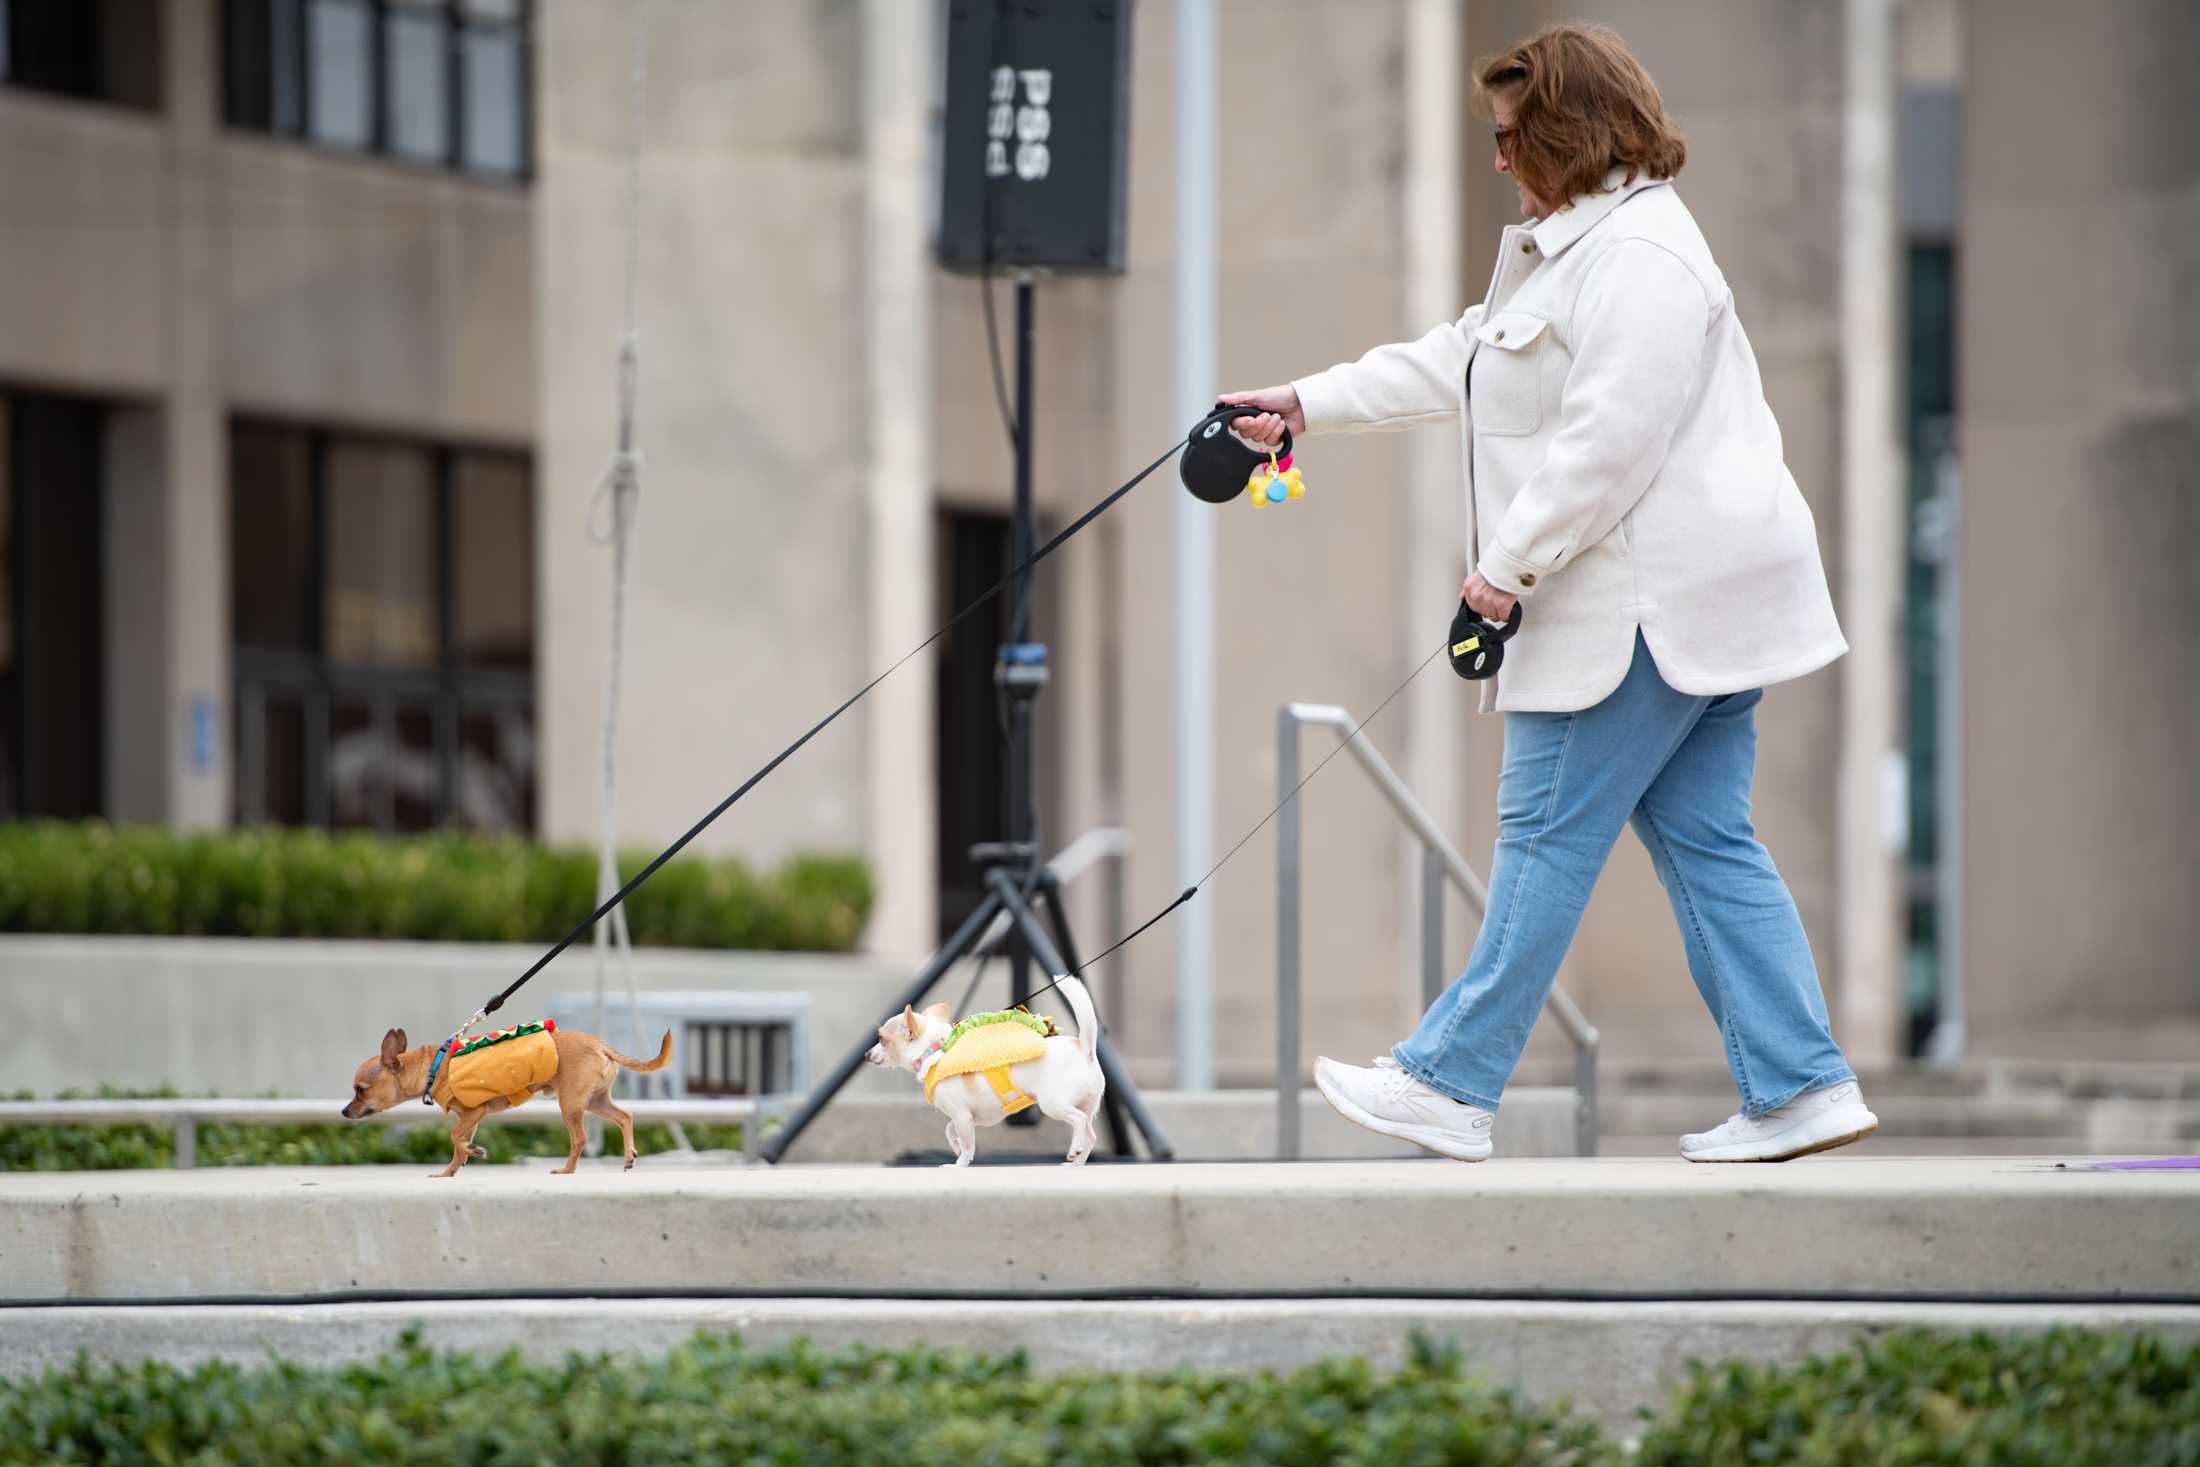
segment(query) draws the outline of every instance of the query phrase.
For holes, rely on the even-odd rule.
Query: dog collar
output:
[[[432,1058],[422,1098],[423,1105],[434,1105],[433,1092],[438,1071],[445,1056],[458,1038],[455,1034],[442,1045],[437,1047]]]

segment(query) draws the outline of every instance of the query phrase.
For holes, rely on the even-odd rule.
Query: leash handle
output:
[[[1245,494],[1249,478],[1255,470],[1272,462],[1277,453],[1287,461],[1293,450],[1293,438],[1287,426],[1279,450],[1255,448],[1226,431],[1230,423],[1242,418],[1264,415],[1268,410],[1245,404],[1216,404],[1213,410],[1192,427],[1184,442],[1184,456],[1179,465],[1180,480],[1194,496],[1208,503],[1225,504]]]
[[[1449,631],[1446,645],[1452,667],[1460,678],[1472,681],[1484,680],[1496,675],[1503,661],[1503,644],[1511,639],[1521,626],[1522,604],[1516,599],[1506,621],[1501,625],[1491,622],[1479,613],[1462,597]]]
[[[1244,404],[1228,404],[1217,402],[1209,415],[1196,425],[1189,436],[1195,439],[1206,434],[1210,424],[1219,424],[1224,427],[1240,418],[1263,415],[1271,410]],[[1270,456],[1280,455],[1287,466],[1293,451],[1293,439],[1287,424],[1283,429],[1283,438],[1280,447],[1272,449],[1247,450],[1255,453]]]

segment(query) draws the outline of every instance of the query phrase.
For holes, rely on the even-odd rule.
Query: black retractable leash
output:
[[[1023,574],[1097,519],[1172,457],[1184,453],[1179,475],[1188,490],[1206,502],[1225,503],[1247,492],[1249,478],[1274,456],[1249,446],[1225,430],[1230,422],[1264,411],[1247,406],[1218,404],[1190,433],[1124,483],[1119,485],[955,614],[948,621],[873,678],[767,762],[601,904],[514,981],[486,1002],[459,1032],[502,1007],[507,999],[631,894],[752,789],[898,669],[988,603]],[[1186,903],[1350,741],[1350,735],[1319,763],[1206,873],[1159,912],[1100,953],[1031,995],[1035,998],[1070,976],[1078,976]],[[1456,621],[1451,639],[1431,652],[1352,732],[1353,736],[1382,713],[1439,653],[1461,641]],[[1503,632],[1484,623],[1491,650],[1501,658],[1500,645],[1520,623],[1518,607]],[[1282,452],[1289,453],[1291,437],[1286,429]]]
[[[1462,678],[1472,681],[1489,679],[1497,673],[1504,659],[1504,645],[1520,629],[1521,609],[1517,599],[1504,625],[1493,624],[1475,611],[1463,597],[1450,627],[1447,648],[1453,670]]]

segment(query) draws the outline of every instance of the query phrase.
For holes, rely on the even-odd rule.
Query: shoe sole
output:
[[[1875,1116],[1869,1123],[1819,1139],[1813,1139],[1772,1154],[1710,1155],[1681,1151],[1682,1158],[1691,1162],[1707,1164],[1762,1163],[1778,1163],[1834,1149],[1860,1141],[1874,1134],[1879,1127]]]
[[[1489,1159],[1492,1144],[1486,1139],[1480,1142],[1478,1150],[1471,1150],[1471,1143],[1461,1143],[1452,1134],[1427,1128],[1379,1120],[1347,1098],[1334,1092],[1317,1070],[1315,1081],[1318,1090],[1328,1104],[1347,1120],[1371,1132],[1407,1142],[1451,1159],[1471,1163]],[[1463,1144],[1470,1145],[1469,1151],[1457,1149]]]

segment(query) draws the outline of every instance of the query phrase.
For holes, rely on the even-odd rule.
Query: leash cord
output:
[[[1440,646],[1427,656],[1367,717],[1363,719],[1332,749],[1253,827],[1249,830],[1203,875],[1159,912],[1101,952],[1029,995],[1032,1000],[1053,989],[1070,976],[1082,977],[1084,972],[1154,926],[1194,897],[1213,876],[1292,801],[1321,770],[1387,708],[1447,648]]]
[[[515,980],[485,1004],[483,1014],[494,1013],[514,993],[619,904],[751,790],[889,676],[932,645],[1087,526],[1188,445],[1189,437],[1180,439],[1129,480],[1117,487],[950,618],[945,624],[873,678],[766,763],[604,901]]]

